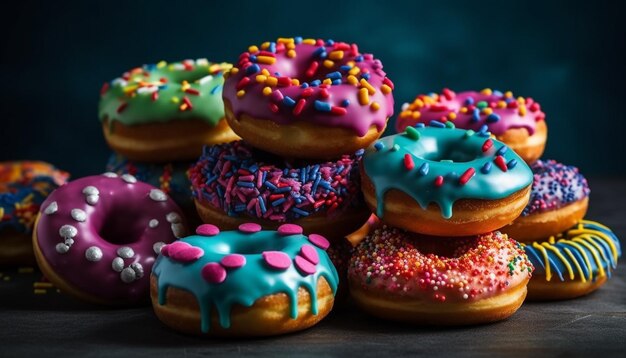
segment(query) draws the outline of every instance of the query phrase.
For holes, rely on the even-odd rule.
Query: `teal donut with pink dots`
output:
[[[454,202],[460,199],[476,199],[495,200],[504,198],[531,185],[533,180],[533,174],[531,170],[517,154],[503,143],[493,138],[485,125],[478,131],[456,129],[450,121],[444,123],[433,120],[427,128],[422,122],[413,127],[407,127],[403,133],[381,138],[366,150],[363,159],[363,166],[365,173],[374,185],[377,202],[376,214],[382,218],[384,210],[384,197],[386,192],[392,189],[398,190],[410,196],[425,210],[431,202],[439,205],[443,218],[450,219]]]
[[[167,305],[167,288],[172,287],[187,291],[194,295],[200,308],[201,330],[205,334],[211,330],[212,308],[217,312],[221,328],[228,329],[231,325],[230,313],[234,305],[250,307],[260,298],[279,293],[284,293],[289,297],[291,318],[296,319],[298,315],[298,291],[301,286],[310,292],[311,302],[310,310],[313,315],[318,315],[317,294],[318,280],[323,277],[335,295],[339,279],[337,272],[326,252],[330,245],[327,239],[320,235],[312,234],[305,236],[301,227],[294,224],[283,224],[275,231],[263,231],[260,225],[253,223],[247,223],[239,226],[238,230],[221,232],[216,226],[209,224],[200,225],[196,230],[196,234],[162,247],[152,272],[157,279],[158,305]]]

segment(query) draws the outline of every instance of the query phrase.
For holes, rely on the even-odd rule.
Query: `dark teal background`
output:
[[[75,177],[102,171],[109,153],[96,116],[99,90],[103,82],[113,79],[127,69],[148,62],[206,57],[213,61],[233,61],[250,45],[284,36],[320,37],[357,43],[362,51],[370,52],[382,60],[389,77],[395,82],[396,114],[403,102],[410,101],[418,93],[438,91],[444,86],[457,90],[491,87],[533,97],[540,102],[547,115],[549,134],[546,156],[579,166],[586,175],[626,175],[623,154],[626,140],[625,75],[626,6],[624,1],[546,2],[522,1],[419,1],[411,2],[375,1],[346,2],[276,1],[269,4],[260,1],[198,2],[154,1],[112,1],[20,2],[2,10],[2,35],[0,159],[44,159],[72,172]]]

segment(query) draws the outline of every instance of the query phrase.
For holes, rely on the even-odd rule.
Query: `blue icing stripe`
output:
[[[0,232],[9,228],[21,234],[31,234],[34,222],[41,205],[50,193],[58,187],[58,185],[53,178],[44,175],[40,175],[33,178],[25,183],[16,182],[6,183],[0,183],[4,185],[4,192],[0,192]]]
[[[611,270],[616,268],[617,260],[621,255],[621,248],[619,240],[610,229],[598,223],[587,220],[583,220],[557,237],[551,237],[548,242],[538,243],[545,249],[545,253],[534,246],[535,243],[522,244],[530,261],[535,267],[535,274],[546,276],[546,280],[550,280],[547,269],[558,275],[561,281],[565,280],[563,276],[570,277],[570,269],[574,278],[584,282],[588,280],[594,281],[598,278],[604,276],[611,277]],[[550,267],[544,266],[547,258]],[[581,277],[578,266],[582,272]],[[573,255],[568,255],[568,251]]]
[[[166,291],[171,286],[190,292],[196,297],[201,311],[201,330],[205,333],[210,330],[212,306],[217,310],[221,327],[229,328],[231,324],[230,317],[231,308],[237,304],[247,307],[252,306],[256,300],[269,295],[284,293],[288,296],[290,301],[291,316],[294,320],[298,315],[297,294],[300,287],[306,288],[311,295],[311,312],[317,315],[317,286],[319,278],[324,277],[335,294],[338,283],[338,274],[326,252],[313,244],[306,236],[299,234],[282,236],[275,231],[261,231],[254,233],[245,233],[238,231],[228,231],[212,237],[194,235],[178,240],[204,250],[204,255],[194,262],[180,262],[160,254],[153,268],[153,273],[158,279],[158,301],[160,305],[166,304]],[[226,279],[220,283],[210,283],[204,279],[201,272],[204,266],[211,263],[218,263],[229,254],[245,255],[246,261],[244,266],[237,268],[226,268]],[[319,257],[315,273],[308,275],[301,273],[294,260],[304,245],[310,245],[315,249]],[[291,260],[290,266],[283,271],[269,266],[261,254],[265,251],[279,251],[288,255]]]
[[[504,198],[531,185],[533,178],[532,171],[514,151],[507,151],[500,156],[496,152],[496,148],[501,148],[504,144],[494,139],[487,139],[472,131],[450,128],[438,128],[434,127],[410,128],[407,132],[382,138],[373,146],[369,148],[363,158],[364,170],[374,185],[377,199],[377,215],[382,218],[384,210],[384,195],[389,190],[394,189],[405,193],[414,199],[425,210],[431,202],[439,205],[443,217],[449,219],[453,214],[452,208],[455,201],[461,199],[478,199],[495,200]],[[518,164],[507,169],[506,163],[516,160]],[[493,163],[492,170],[483,170],[488,163]],[[437,185],[437,177],[444,177],[442,185]],[[428,163],[428,170],[423,170],[423,163]],[[406,155],[412,159],[408,167]],[[492,141],[493,145],[485,146],[486,141]],[[414,135],[415,130],[420,135]]]

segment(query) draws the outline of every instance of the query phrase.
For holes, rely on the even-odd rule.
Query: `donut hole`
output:
[[[147,225],[145,218],[140,217],[140,212],[125,210],[121,210],[118,208],[108,215],[107,214],[98,231],[99,236],[104,240],[110,243],[118,245],[129,244],[139,241],[143,234]],[[141,225],[142,221],[145,225]]]
[[[425,160],[435,162],[448,161],[452,161],[456,163],[463,163],[472,161],[482,157],[482,149],[469,144],[468,141],[449,141],[430,139],[431,138],[422,140],[421,147],[415,148],[414,155]]]

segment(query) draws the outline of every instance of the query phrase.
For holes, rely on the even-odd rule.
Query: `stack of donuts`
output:
[[[396,131],[412,130],[414,125],[443,124],[478,132],[490,131],[495,138],[503,142],[520,155],[529,164],[533,174],[529,200],[518,218],[499,230],[520,242],[535,270],[528,286],[528,297],[535,300],[549,300],[575,298],[592,292],[604,284],[614,268],[621,253],[619,241],[612,231],[602,224],[584,219],[588,206],[590,189],[586,180],[576,167],[562,164],[554,160],[540,159],[547,139],[547,125],[540,104],[531,98],[514,97],[512,93],[485,89],[479,92],[471,91],[457,93],[445,88],[440,94],[418,95],[413,102],[404,105],[396,123]],[[486,142],[485,146],[494,147]]]
[[[114,151],[106,166],[106,170],[120,175],[129,174],[160,189],[174,199],[183,209],[192,222],[196,220],[187,171],[191,163],[201,152],[204,145],[223,143],[238,139],[226,123],[222,99],[223,73],[233,66],[227,63],[213,63],[204,58],[170,63],[164,61],[131,69],[112,81],[105,83],[100,91],[99,116],[106,141]]]
[[[268,250],[276,245],[271,238],[278,235],[308,238],[337,264],[340,277],[345,275],[349,251],[345,236],[359,228],[371,215],[363,203],[360,182],[359,164],[365,148],[381,135],[393,110],[393,84],[386,76],[381,63],[370,54],[361,54],[356,44],[296,37],[279,39],[248,48],[225,75],[223,94],[226,120],[232,129],[243,140],[204,147],[202,155],[189,171],[197,212],[212,233],[227,230],[223,236],[240,236],[242,232],[268,238],[250,249],[239,246],[221,251],[198,244],[194,236],[185,241],[215,259],[223,255],[218,263],[209,263],[216,276],[205,277],[201,287],[211,293],[234,286],[247,296],[226,298],[212,297],[208,300],[234,300],[246,307],[242,316],[254,316],[259,309],[251,304],[269,293],[285,292],[285,277],[273,278],[275,284],[258,291],[230,280],[232,267],[225,254],[236,254],[245,258],[247,253],[259,256],[265,264],[255,270],[264,275],[293,268],[297,279],[318,277],[321,261],[310,245],[290,262],[293,253],[288,250],[275,255]],[[156,312],[165,323],[180,330],[202,334],[267,335],[303,329],[323,318],[332,305],[337,283],[325,277],[333,290],[328,309],[315,308],[322,297],[311,298],[311,306],[304,308],[305,317],[313,313],[318,318],[296,325],[292,319],[300,316],[297,312],[277,307],[282,328],[251,329],[247,317],[230,327],[226,311],[219,312],[219,321],[211,323],[204,307],[182,307],[165,295],[177,296],[180,286],[206,300],[206,295],[192,289],[191,281],[179,281],[168,271],[175,260],[171,256],[161,258],[154,272],[156,290],[153,299]],[[291,310],[296,310],[297,286],[289,284]],[[188,310],[195,319],[184,325],[177,324]],[[322,284],[313,280],[308,287]],[[238,276],[246,271],[237,267]],[[171,286],[166,294],[162,288]],[[233,311],[231,321],[238,314]]]

